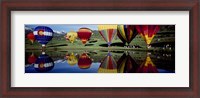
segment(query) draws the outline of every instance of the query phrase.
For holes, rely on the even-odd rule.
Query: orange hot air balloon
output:
[[[92,64],[92,60],[91,59],[87,54],[88,53],[83,53],[78,60],[78,64],[79,68],[83,69],[87,69],[90,68],[91,64]]]
[[[33,32],[30,33],[28,33],[27,36],[27,38],[31,41],[32,45],[35,40],[35,37],[33,33]]]
[[[35,62],[37,58],[33,53],[28,57],[28,63],[31,64],[35,63]]]
[[[86,44],[87,40],[88,41],[92,34],[92,31],[88,28],[80,28],[77,33],[78,33],[78,37],[79,37],[83,44]]]

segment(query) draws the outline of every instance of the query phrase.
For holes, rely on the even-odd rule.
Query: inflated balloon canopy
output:
[[[47,55],[47,54],[44,53],[40,55],[37,59],[34,65],[35,70],[39,72],[47,72],[53,69],[54,65],[54,62],[52,58]]]
[[[92,30],[88,28],[80,28],[77,33],[78,33],[78,37],[79,37],[83,44],[86,44],[87,42],[90,38],[92,34]]]
[[[109,47],[112,43],[112,41],[117,34],[117,25],[98,25],[98,28],[99,32],[105,41],[106,41],[108,45]]]
[[[54,32],[53,31],[51,28],[44,26],[39,26],[35,28],[33,33],[37,41],[41,44],[43,45],[41,46],[45,46],[50,40],[52,40]]]

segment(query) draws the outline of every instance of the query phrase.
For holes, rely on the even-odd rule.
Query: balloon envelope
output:
[[[76,56],[75,57],[74,53],[71,53],[67,60],[67,63],[72,66],[76,64],[77,64],[78,60]]]
[[[107,42],[108,46],[110,46],[112,42],[112,41],[116,35],[117,33],[117,25],[98,25],[98,28],[99,32],[105,41]]]
[[[37,59],[34,65],[35,70],[39,72],[46,72],[52,70],[54,66],[54,62],[51,57],[50,57],[46,54],[41,54]]]
[[[126,53],[124,53],[118,61],[117,64],[118,64],[117,68],[119,73],[135,73],[139,66],[135,61],[129,54],[127,56]]]
[[[44,46],[45,45],[53,38],[53,35],[54,33],[52,29],[48,27],[44,26],[39,26],[35,28],[34,31],[34,35],[37,41]]]
[[[35,40],[35,37],[33,33],[34,32],[31,32],[27,34],[27,38],[31,41],[32,44]]]
[[[117,64],[115,60],[113,58],[111,54],[112,53],[108,53],[106,57],[105,57],[103,61],[100,65],[100,66],[98,70],[99,73],[117,73]]]
[[[148,45],[150,44],[156,33],[160,30],[160,26],[158,25],[136,25],[136,28],[138,32],[142,37]]]
[[[86,44],[87,40],[88,41],[92,34],[92,31],[88,28],[80,28],[77,33],[78,33],[78,36],[81,40],[83,44]]]
[[[68,40],[72,43],[74,43],[74,42],[78,36],[76,32],[72,31],[71,31],[67,33],[65,37],[66,37],[66,40]]]
[[[117,27],[118,31],[117,34],[119,38],[120,38],[123,43],[127,43],[126,42],[129,44],[136,36],[138,34],[136,30],[134,25],[118,25]]]
[[[33,53],[28,57],[28,63],[31,64],[35,63],[37,58]]]
[[[152,61],[150,57],[151,56],[147,56],[145,60],[142,64],[137,70],[138,73],[157,73],[158,71],[156,67]]]
[[[87,69],[90,68],[91,64],[92,64],[92,60],[91,59],[87,54],[88,53],[83,53],[80,57],[78,61],[78,64],[79,68],[83,69]]]

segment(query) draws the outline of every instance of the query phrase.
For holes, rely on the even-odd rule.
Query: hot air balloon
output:
[[[51,28],[44,26],[39,26],[35,28],[34,31],[34,35],[37,41],[41,44],[42,44],[42,47],[46,47],[45,46],[53,37],[54,32],[53,31]]]
[[[35,37],[33,33],[31,32],[27,34],[27,38],[31,41],[32,45],[35,40]]]
[[[76,64],[77,64],[78,61],[76,55],[75,57],[74,53],[71,53],[67,60],[67,63],[72,66]]]
[[[98,28],[99,32],[105,41],[107,42],[108,46],[110,46],[112,42],[112,41],[116,35],[117,33],[117,25],[98,25]]]
[[[35,70],[39,72],[47,72],[53,69],[54,65],[54,62],[51,57],[46,54],[45,53],[44,51],[37,59],[34,65]]]
[[[128,56],[125,52],[118,61],[117,63],[118,67],[117,65],[118,73],[135,73],[139,66],[132,57],[128,54]]]
[[[124,44],[127,43],[128,43],[129,46],[130,43],[135,37],[138,33],[137,32],[134,25],[118,25],[117,28],[118,32],[117,33],[118,36]]]
[[[148,54],[145,60],[142,64],[137,70],[138,73],[158,73],[158,71],[155,65],[152,61],[149,55]]]
[[[74,43],[74,42],[78,36],[76,32],[72,31],[68,32],[65,36],[66,40],[68,40],[72,43]]]
[[[31,64],[35,63],[37,58],[34,54],[33,52],[28,58],[28,63]]]
[[[136,28],[138,32],[142,37],[145,41],[149,49],[150,44],[156,33],[160,30],[160,26],[156,25],[136,25]]]
[[[78,33],[78,37],[79,37],[83,44],[87,44],[86,43],[90,38],[92,34],[92,31],[88,28],[80,28],[77,33]]]
[[[103,63],[102,61],[98,70],[98,73],[117,73],[117,64],[115,60],[113,58],[110,52],[109,52],[105,58],[104,57]]]
[[[91,64],[92,64],[92,60],[91,59],[87,54],[88,53],[84,53],[79,57],[78,62],[78,64],[79,68],[83,69],[87,69],[90,68]]]

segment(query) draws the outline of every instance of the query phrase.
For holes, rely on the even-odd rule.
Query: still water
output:
[[[135,51],[59,51],[61,52],[51,51],[44,52],[36,51],[34,52],[32,51],[25,53],[25,73],[175,73],[175,54],[173,53],[157,53],[153,52]]]

